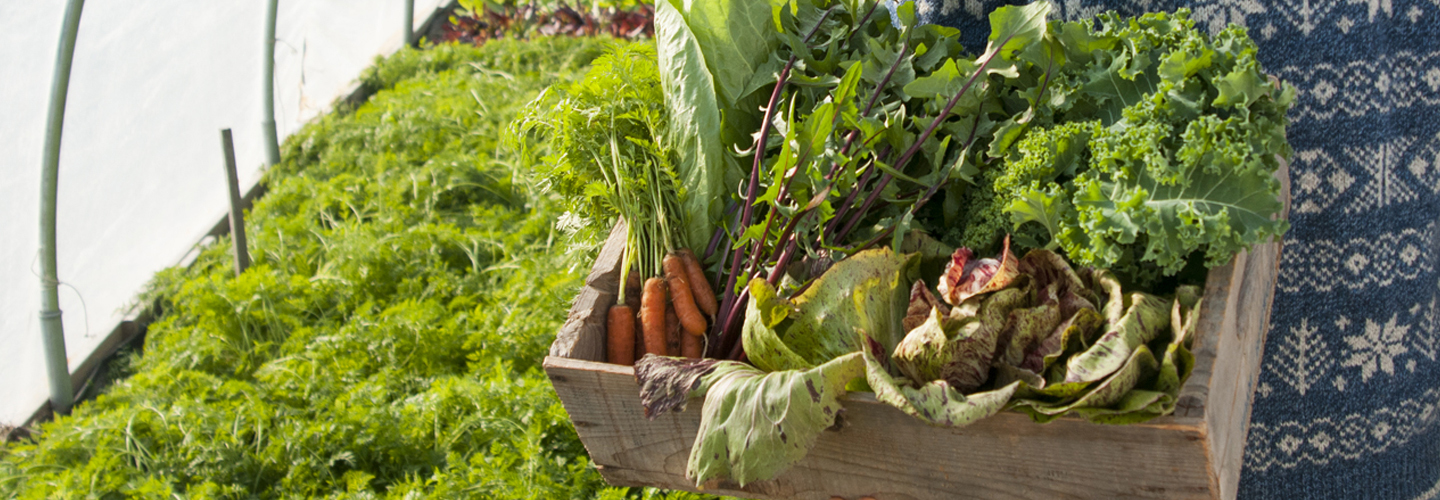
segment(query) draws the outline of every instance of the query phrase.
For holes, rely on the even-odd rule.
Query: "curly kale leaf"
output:
[[[1031,220],[1039,222],[1053,235],[1061,228],[1057,224],[1064,213],[1061,206],[1074,192],[1067,181],[1085,169],[1087,154],[1087,141],[1100,130],[1098,122],[1072,122],[1050,127],[1032,129],[1012,148],[1001,166],[986,171],[981,178],[981,185],[972,198],[961,246],[991,250],[1003,235]],[[1044,189],[1055,199],[1041,205],[1053,211],[1026,215],[1023,220],[1010,214],[1026,210],[1016,204],[1030,199],[1029,193]],[[1034,239],[1030,233],[1023,232],[1019,242],[1028,243]],[[1040,245],[1023,244],[1027,247]]]
[[[1212,38],[1196,28],[1187,10],[1125,19],[1113,14],[1060,26],[1059,37],[1068,58],[1041,103],[1052,108],[1053,123],[1035,122],[1005,155],[1004,161],[985,169],[959,205],[965,222],[959,245],[990,250],[1005,232],[1015,232],[1018,246],[1060,248],[1078,264],[1112,269],[1134,283],[1145,283],[1164,275],[1173,275],[1202,256],[1209,267],[1223,264],[1238,252],[1284,233],[1288,224],[1276,216],[1282,208],[1275,174],[1281,158],[1292,154],[1285,140],[1286,114],[1295,90],[1268,78],[1255,60],[1256,47],[1241,27],[1230,27]]]
[[[1249,142],[1254,135],[1254,126],[1233,117],[1223,120],[1210,115],[1191,122],[1182,135],[1184,143],[1167,169],[1145,168],[1148,163],[1139,159],[1130,133],[1111,134],[1097,140],[1098,150],[1116,151],[1123,160],[1099,166],[1076,180],[1077,191],[1074,200],[1084,237],[1060,238],[1073,259],[1083,264],[1109,267],[1121,259],[1120,245],[1143,244],[1142,260],[1156,263],[1165,274],[1173,274],[1183,268],[1190,253],[1204,249],[1209,267],[1223,264],[1238,252],[1286,231],[1287,223],[1274,217],[1283,207],[1277,198],[1279,183],[1273,176],[1276,159],[1256,152]],[[1172,170],[1176,173],[1169,179],[1155,174]]]

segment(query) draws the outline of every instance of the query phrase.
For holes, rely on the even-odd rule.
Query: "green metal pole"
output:
[[[404,25],[404,42],[406,46],[413,46],[416,42],[414,34],[414,0],[405,0]]]
[[[262,124],[262,137],[265,142],[267,166],[272,166],[280,163],[280,155],[274,105],[274,60],[276,36],[275,37],[278,5],[278,0],[269,0],[264,33],[262,64],[263,68],[262,75],[262,111],[264,120]]]
[[[40,315],[50,392],[51,408],[56,413],[67,414],[73,403],[73,391],[68,365],[61,312],[59,308],[56,245],[56,212],[58,185],[58,166],[64,117],[71,69],[83,4],[83,0],[69,0],[66,7],[53,75],[50,104],[48,111],[46,136],[42,162],[40,237],[42,304]]]
[[[250,266],[243,216],[243,202],[240,194],[235,156],[231,130],[227,128],[221,130],[222,146],[224,157],[230,208],[229,218],[234,252],[234,265],[237,278]]]

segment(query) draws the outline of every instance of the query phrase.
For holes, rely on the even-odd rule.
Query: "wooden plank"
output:
[[[1137,498],[1211,498],[1210,479],[1206,471],[1203,426],[1199,419],[1168,417],[1137,425],[1104,426],[1067,418],[1040,426],[1019,413],[1003,413],[959,429],[932,428],[863,393],[849,395],[845,404],[844,425],[839,431],[826,431],[805,459],[776,479],[740,486],[732,482],[713,482],[702,490],[685,478],[685,465],[700,422],[699,400],[692,400],[689,411],[663,415],[653,421],[644,420],[632,368],[553,357],[545,359],[545,368],[601,474],[613,485],[644,485],[761,499],[828,499],[832,496],[890,498],[1082,499]]]
[[[1216,370],[1235,374],[1212,388],[1212,394],[1224,394],[1228,400],[1216,404],[1207,418],[1210,434],[1222,437],[1214,446],[1212,456],[1218,473],[1220,498],[1231,499],[1236,497],[1242,466],[1244,445],[1248,432],[1254,393],[1259,377],[1264,345],[1269,328],[1269,320],[1278,274],[1280,243],[1273,243],[1257,246],[1249,255],[1246,264],[1236,303],[1236,323],[1223,332],[1222,344],[1231,346],[1222,350],[1228,355],[1217,360]]]
[[[1208,444],[1207,448],[1214,489],[1219,499],[1228,500],[1236,498],[1243,461],[1243,452],[1249,426],[1254,392],[1258,381],[1278,273],[1283,243],[1279,240],[1253,247],[1250,251],[1239,254],[1232,263],[1222,323],[1206,330],[1208,338],[1216,342],[1216,358],[1210,363],[1212,376],[1208,384],[1208,407],[1205,417]],[[1281,167],[1275,174],[1281,185],[1282,217],[1288,217],[1290,198],[1289,164],[1280,157]],[[1207,280],[1207,294],[1211,284]]]
[[[1235,267],[1233,262],[1213,269],[1209,272],[1197,321],[1196,338],[1191,346],[1196,365],[1180,392],[1174,416],[1203,418],[1209,397],[1209,391],[1218,345],[1218,331],[1224,323],[1224,315],[1228,305],[1232,303],[1227,292],[1231,286]]]
[[[618,282],[626,235],[626,228],[623,221],[613,227],[584,285],[573,302],[566,321],[558,332],[550,350],[550,356],[582,360],[601,361],[605,360],[605,339],[604,332],[607,310],[614,304],[618,291]]]

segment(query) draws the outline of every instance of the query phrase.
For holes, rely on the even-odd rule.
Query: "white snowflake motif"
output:
[[[1398,314],[1394,314],[1390,320],[1383,325],[1378,324],[1369,319],[1366,320],[1364,335],[1344,337],[1345,342],[1353,349],[1350,358],[1341,363],[1343,367],[1361,367],[1362,382],[1366,381],[1375,374],[1377,369],[1387,374],[1394,375],[1395,365],[1394,359],[1410,351],[1404,342],[1409,330],[1409,325],[1397,325]]]
[[[1211,2],[1198,3],[1194,8],[1194,18],[1198,24],[1208,27],[1212,34],[1218,33],[1231,23],[1246,27],[1246,18],[1250,15],[1261,14],[1267,11],[1264,5],[1256,0],[1215,0]]]

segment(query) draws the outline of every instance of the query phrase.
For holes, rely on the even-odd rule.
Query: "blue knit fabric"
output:
[[[1199,26],[1214,33],[1230,23],[1245,25],[1260,48],[1264,69],[1299,88],[1287,135],[1294,149],[1292,229],[1287,235],[1259,385],[1255,398],[1240,487],[1242,499],[1307,499],[1342,498],[1440,500],[1440,289],[1440,87],[1440,0],[1056,0],[1059,17],[1071,21],[1111,9],[1127,15],[1189,7]],[[998,0],[922,0],[916,7],[921,21],[960,27],[967,47],[978,52],[988,35],[987,13],[1006,2]]]

